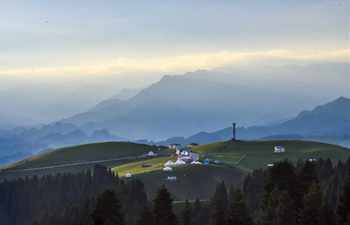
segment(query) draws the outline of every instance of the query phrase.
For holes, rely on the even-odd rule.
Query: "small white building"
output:
[[[182,146],[179,144],[171,144],[167,147],[170,149],[178,149]]]
[[[149,151],[147,154],[148,157],[155,157],[158,155],[152,151]]]
[[[165,167],[164,166],[163,171],[168,172],[172,171],[173,169],[170,167]]]
[[[284,153],[285,152],[285,148],[282,146],[275,146],[274,149],[274,153]]]

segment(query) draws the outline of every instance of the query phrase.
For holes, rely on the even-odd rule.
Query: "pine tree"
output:
[[[262,198],[261,208],[256,219],[257,223],[263,225],[271,225],[275,217],[276,211],[276,207],[279,205],[281,192],[287,192],[291,199],[299,202],[300,197],[298,193],[297,183],[297,177],[294,166],[290,162],[286,161],[276,163],[273,167],[268,170],[267,178],[265,186],[265,190],[263,200]],[[278,209],[282,211],[282,208]]]
[[[97,200],[96,207],[92,215],[93,221],[94,221],[94,225],[124,225],[124,217],[121,211],[121,207],[120,203],[115,194],[113,191],[108,190],[99,195]]]
[[[227,225],[250,225],[252,224],[252,220],[249,214],[249,212],[246,206],[245,200],[244,200],[242,192],[239,190],[234,191],[236,190],[231,189],[230,192],[230,207],[228,215],[228,220]]]
[[[194,203],[193,208],[193,212],[194,216],[195,216],[199,215],[202,208],[202,206],[200,200],[197,198]]]
[[[155,225],[175,225],[177,224],[177,220],[172,208],[172,199],[170,194],[164,185],[163,185],[157,193],[156,197],[154,200],[154,209],[153,207],[154,219]]]
[[[152,211],[147,207],[146,206],[143,210],[139,219],[137,222],[137,225],[154,225],[154,217]]]
[[[88,200],[86,200],[86,201],[81,208],[80,215],[80,224],[83,225],[92,225],[93,223],[91,219],[91,202]]]
[[[199,225],[204,223],[201,223],[201,216],[203,209],[202,211],[202,206],[200,200],[197,198],[194,203],[193,205],[192,216],[193,219],[192,220],[193,225]]]
[[[221,182],[221,183],[217,185],[215,193],[213,198],[211,202],[211,225],[225,225],[226,223],[226,214],[228,201],[227,196],[227,191],[226,186],[224,182]]]
[[[337,224],[336,221],[334,210],[333,211],[325,201],[324,204],[321,209],[321,225],[335,225]]]
[[[279,189],[274,189],[270,194],[265,197],[263,204],[260,210],[256,219],[258,225],[271,225],[273,221],[275,215],[276,207],[279,203],[279,202],[281,191],[277,190]]]
[[[183,208],[182,215],[182,224],[185,225],[192,225],[192,209],[190,204],[188,200],[186,200],[184,210]]]
[[[303,197],[308,191],[313,183],[318,182],[318,180],[316,170],[316,166],[314,162],[306,161],[302,167],[298,175],[298,199],[295,199],[298,207],[300,208],[302,207],[302,203]]]
[[[268,179],[265,188],[264,204],[266,205],[266,201],[271,197],[269,196],[273,190],[280,191],[287,191],[291,198],[296,200],[297,202],[301,201],[301,197],[298,191],[297,181],[298,181],[294,166],[289,162],[287,161],[283,161],[275,164],[269,171]]]
[[[144,188],[144,184],[139,180],[131,180],[131,181],[127,183],[126,188],[127,195],[125,196],[124,207],[125,211],[128,212],[134,212],[132,213],[128,213],[126,217],[126,221],[131,224],[135,224],[137,221],[137,217],[135,217],[135,215],[139,215],[147,205],[147,196],[146,192]]]
[[[297,223],[297,212],[294,201],[289,195],[287,191],[283,191],[279,194],[278,199],[278,203],[275,208],[274,215],[272,219],[272,225],[296,225]]]
[[[315,184],[312,184],[308,192],[304,197],[303,202],[303,207],[300,213],[300,219],[299,224],[302,225],[320,225],[321,221],[321,215],[322,197],[322,193],[321,193],[319,185],[317,183],[313,183]]]
[[[346,176],[344,182],[343,189],[339,198],[337,209],[336,211],[337,215],[337,219],[338,225],[345,225],[346,223],[350,223],[349,218],[350,220],[350,171],[347,171]]]

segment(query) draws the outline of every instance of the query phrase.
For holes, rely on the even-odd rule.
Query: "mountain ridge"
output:
[[[173,136],[189,135],[204,130],[217,130],[229,123],[236,121],[244,126],[260,123],[270,123],[272,117],[276,120],[283,119],[306,108],[311,104],[319,102],[321,98],[313,95],[294,94],[293,99],[287,102],[281,100],[286,98],[291,94],[291,90],[284,88],[277,84],[277,89],[268,88],[257,82],[253,82],[251,77],[244,80],[234,79],[232,74],[223,72],[199,70],[194,72],[173,76],[165,75],[159,81],[147,87],[131,98],[125,101],[110,100],[101,110],[92,110],[67,118],[61,121],[74,124],[84,130],[99,129],[105,128],[114,133],[133,139],[145,139],[159,140]],[[280,106],[277,111],[272,106],[278,105]],[[236,77],[243,77],[237,73]]]
[[[276,125],[268,126],[237,127],[237,132],[238,138],[245,139],[257,139],[261,138],[266,139],[305,139],[326,140],[332,138],[339,139],[350,140],[350,99],[342,96],[330,102],[315,107],[314,109],[300,112],[295,117]],[[170,138],[159,143],[166,144],[176,141],[184,144],[193,143],[209,143],[215,141],[221,141],[230,139],[232,131],[232,127],[230,127],[211,132],[199,132],[185,138],[185,137]]]

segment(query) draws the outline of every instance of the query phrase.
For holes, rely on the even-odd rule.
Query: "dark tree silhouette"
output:
[[[190,204],[188,200],[185,201],[185,206],[182,212],[182,225],[192,225],[192,209]]]
[[[149,207],[145,207],[142,212],[140,217],[136,224],[139,225],[154,225],[154,217],[152,212]]]
[[[303,207],[300,213],[300,219],[299,224],[302,225],[320,225],[321,221],[320,219],[321,217],[322,196],[319,185],[317,183],[313,183],[315,184],[312,184],[308,192],[304,197],[303,202]]]
[[[114,192],[109,190],[108,190],[99,195],[97,201],[96,208],[93,213],[92,216],[94,223],[94,225],[124,225],[125,223],[123,214],[121,210],[121,206],[119,201]]]
[[[337,219],[338,225],[344,225],[348,223],[350,223],[350,170],[349,168],[346,172],[346,176],[344,182],[343,188],[340,194],[340,195],[336,212],[337,212]]]
[[[279,194],[278,199],[278,204],[276,205],[274,215],[272,219],[272,225],[281,225],[279,224],[288,225],[296,225],[297,223],[297,213],[295,204],[293,199],[289,196],[288,192],[284,191],[283,191]]]
[[[252,225],[252,220],[250,216],[244,199],[243,194],[240,190],[235,190],[231,189],[230,194],[230,204],[228,216],[228,220],[227,225]]]
[[[172,203],[172,199],[170,194],[164,185],[158,190],[155,200],[154,198],[154,209],[153,207],[154,219],[155,225],[176,225],[177,223],[177,219],[174,213],[173,212]]]
[[[224,182],[222,182],[217,185],[216,190],[213,197],[211,201],[211,225],[225,225],[226,223],[226,217],[227,207],[228,203],[227,190],[226,186]]]

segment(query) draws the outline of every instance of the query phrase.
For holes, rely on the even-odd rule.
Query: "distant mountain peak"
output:
[[[345,97],[341,96],[340,97],[334,100],[333,103],[350,103],[350,98]]]

